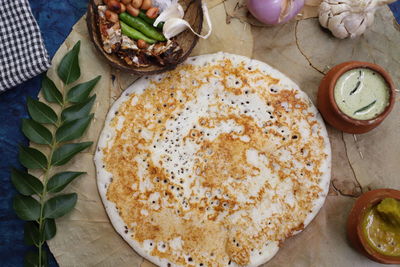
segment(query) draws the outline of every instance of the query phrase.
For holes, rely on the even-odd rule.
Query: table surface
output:
[[[23,255],[32,248],[25,245],[23,239],[23,228],[24,222],[18,219],[11,208],[12,199],[16,192],[10,182],[10,169],[13,167],[22,168],[18,161],[18,144],[28,144],[20,129],[20,119],[28,117],[26,106],[26,99],[28,96],[36,98],[40,88],[40,83],[43,76],[38,76],[0,95],[0,154],[2,158],[0,161],[0,266],[23,266]],[[59,1],[37,0],[29,0],[33,13],[39,24],[50,57],[52,57],[69,33],[72,27],[86,11],[87,0],[67,0]],[[400,1],[390,5],[390,6],[398,22],[400,23]],[[50,266],[58,266],[52,256],[50,262]]]

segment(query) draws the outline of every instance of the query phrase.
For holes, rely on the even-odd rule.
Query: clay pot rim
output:
[[[340,64],[334,67],[338,70],[333,74],[329,84],[328,91],[329,100],[332,104],[332,107],[335,113],[339,115],[343,120],[356,126],[369,126],[369,125],[382,122],[389,114],[393,108],[395,103],[395,96],[396,92],[394,83],[388,72],[379,65],[367,62],[355,61],[349,61]],[[352,118],[342,112],[337,105],[334,96],[334,89],[336,85],[337,80],[346,72],[357,68],[368,68],[379,73],[385,80],[389,87],[389,104],[382,113],[381,113],[376,117],[372,119],[366,120],[360,120]]]
[[[371,247],[368,242],[364,236],[362,226],[362,221],[364,216],[367,209],[377,204],[385,198],[394,198],[400,201],[400,191],[392,189],[376,189],[363,194],[357,199],[350,213],[349,218],[355,215],[356,227],[356,233],[362,247],[364,253],[366,253],[368,257],[375,261],[386,264],[400,264],[400,256],[388,256],[380,254]],[[354,231],[355,229],[351,229]]]

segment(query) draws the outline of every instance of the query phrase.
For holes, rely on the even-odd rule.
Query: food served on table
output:
[[[126,64],[138,67],[146,67],[155,64],[163,66],[167,65],[176,64],[182,55],[183,51],[179,44],[174,37],[183,31],[166,32],[168,38],[164,37],[163,30],[164,24],[169,18],[169,16],[159,16],[162,7],[168,15],[169,9],[179,6],[180,14],[181,19],[183,16],[183,8],[177,3],[172,3],[172,1],[159,1],[145,0],[104,0],[102,5],[97,5],[98,24],[104,51],[109,54],[115,53],[119,57],[124,60]],[[167,25],[170,29],[172,27]]]
[[[385,198],[378,204],[368,209],[365,214],[363,220],[363,233],[370,246],[379,253],[384,255],[400,257],[400,201],[392,198]]]
[[[330,177],[331,151],[325,126],[309,98],[286,76],[264,63],[244,57],[222,53],[191,58],[174,70],[165,74],[141,78],[123,93],[110,110],[100,137],[95,158],[98,188],[107,212],[115,229],[140,255],[161,266],[257,266],[271,259],[275,254],[284,240],[302,231],[315,216],[323,204],[328,191]]]
[[[375,118],[384,111],[389,104],[390,89],[386,81],[380,74],[373,70],[366,68],[355,68],[344,73],[337,81],[334,90],[334,94],[335,100],[340,110],[349,117],[360,120],[367,120]]]

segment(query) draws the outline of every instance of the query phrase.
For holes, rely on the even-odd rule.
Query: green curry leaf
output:
[[[45,219],[43,229],[42,237],[42,241],[46,241],[51,239],[55,236],[57,231],[56,228],[55,220],[53,219]]]
[[[40,194],[43,190],[43,185],[41,181],[35,177],[27,173],[20,171],[16,169],[13,169],[11,175],[11,180],[13,184],[20,194],[27,196],[35,194]]]
[[[64,110],[63,111],[61,115],[62,119],[62,121],[66,122],[71,121],[82,118],[88,115],[95,101],[97,95],[93,95],[93,96],[82,102],[78,104],[73,105],[69,107]]]
[[[52,103],[57,103],[61,105],[63,102],[63,97],[61,93],[57,88],[53,81],[46,76],[45,75],[42,81],[42,89],[41,91],[43,95],[47,102]]]
[[[43,153],[36,149],[29,147],[20,146],[19,149],[19,159],[23,166],[30,169],[46,169],[48,164],[46,156]]]
[[[82,136],[89,125],[94,115],[92,114],[89,116],[78,119],[68,122],[67,122],[60,127],[56,132],[56,141],[60,143],[63,142],[70,141],[74,139],[80,138]]]
[[[70,183],[76,178],[83,174],[85,174],[85,172],[62,172],[54,175],[49,181],[47,185],[47,188],[49,192],[56,193],[61,191]]]
[[[38,201],[33,198],[29,196],[16,195],[13,201],[13,208],[20,219],[28,221],[33,221],[37,220],[40,216],[40,205]]]
[[[50,145],[52,141],[52,133],[45,127],[31,119],[22,119],[22,131],[24,134],[29,140],[38,144]]]
[[[56,113],[54,112],[52,108],[45,104],[37,100],[31,99],[33,98],[28,98],[27,101],[27,105],[29,113],[33,120],[39,123],[46,124],[54,124],[56,123],[58,118]]]
[[[79,103],[87,100],[91,92],[98,82],[100,80],[101,76],[97,76],[97,77],[87,82],[79,84],[74,87],[70,89],[67,95],[67,100],[72,103]]]
[[[63,58],[60,63],[57,70],[57,73],[60,78],[64,83],[64,84],[68,85],[73,82],[75,82],[80,76],[81,75],[79,63],[79,59],[78,57],[80,49],[80,41],[78,41],[75,45],[72,50],[67,53]]]
[[[45,203],[44,208],[44,217],[53,219],[58,218],[63,216],[69,212],[75,207],[77,200],[77,195],[76,193],[72,193],[70,194],[60,195],[52,198]]]
[[[27,245],[32,245],[39,246],[40,241],[41,243],[40,237],[40,233],[37,222],[29,221],[25,223],[24,230],[24,240]]]
[[[82,151],[87,148],[93,144],[93,142],[84,142],[82,143],[66,144],[57,149],[54,153],[53,156],[51,164],[56,166],[60,166],[65,164],[70,160],[78,153]]]

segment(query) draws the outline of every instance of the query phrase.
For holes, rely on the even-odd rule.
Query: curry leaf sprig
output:
[[[75,207],[77,200],[77,193],[61,194],[55,194],[60,192],[70,183],[85,172],[68,171],[55,173],[54,167],[63,165],[70,161],[76,154],[91,146],[92,142],[71,143],[72,140],[82,137],[94,116],[90,112],[97,95],[89,96],[99,80],[99,76],[87,82],[76,85],[68,90],[65,88],[78,80],[81,74],[79,63],[80,40],[62,59],[57,69],[58,76],[62,82],[62,88],[58,89],[53,81],[45,75],[43,80],[41,92],[45,100],[54,107],[58,107],[57,112],[49,105],[43,102],[29,98],[26,102],[31,119],[22,119],[22,132],[31,142],[42,146],[41,150],[32,147],[20,146],[19,151],[19,160],[24,167],[38,170],[40,174],[36,177],[22,170],[13,169],[11,173],[11,180],[18,192],[13,201],[13,207],[18,217],[26,222],[24,229],[24,239],[27,244],[38,248],[28,253],[25,258],[25,266],[35,266],[40,267],[49,265],[44,244],[48,240],[52,239],[56,233],[56,226],[55,219],[65,215]]]

